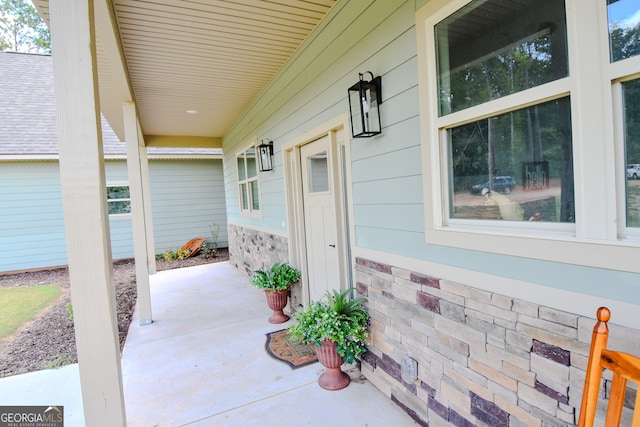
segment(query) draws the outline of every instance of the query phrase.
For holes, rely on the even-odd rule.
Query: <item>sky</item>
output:
[[[608,5],[609,23],[618,23],[617,27],[628,28],[635,27],[640,21],[640,5],[638,0],[620,0]]]

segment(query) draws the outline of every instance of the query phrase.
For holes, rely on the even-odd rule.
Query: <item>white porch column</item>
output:
[[[148,248],[147,230],[146,221],[152,217],[146,214],[147,210],[151,211],[151,205],[145,203],[144,196],[142,164],[147,163],[145,143],[140,144],[136,108],[133,102],[123,102],[123,108],[125,136],[127,151],[127,163],[132,212],[132,223],[134,247],[137,291],[137,303],[141,326],[152,323],[152,315],[148,261],[149,257],[149,250],[154,256],[154,247]]]
[[[141,181],[143,192],[143,204],[147,207],[144,212],[145,216],[146,237],[147,241],[146,245],[147,249],[147,256],[148,270],[150,274],[156,274],[155,244],[152,215],[149,165],[147,155],[147,147],[145,145],[139,147],[139,151],[141,158],[140,166],[141,170]],[[141,133],[138,138],[142,141],[144,139]]]
[[[50,11],[58,136],[61,180],[75,328],[83,403],[86,425],[104,427],[125,426],[126,422],[121,372],[108,218],[106,202],[106,190],[96,75],[94,18],[92,0],[50,0]]]

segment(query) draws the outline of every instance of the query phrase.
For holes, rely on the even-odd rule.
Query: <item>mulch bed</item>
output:
[[[0,274],[0,287],[8,287],[46,285],[59,285],[63,291],[61,296],[34,319],[12,335],[0,341],[0,378],[49,368],[53,368],[77,362],[77,355],[74,329],[69,310],[71,301],[68,268],[58,268],[45,270],[31,271],[15,274]],[[135,306],[137,294],[135,272],[135,263],[131,260],[122,260],[114,263],[114,281],[116,297],[118,325],[121,350],[124,345]],[[160,271],[229,260],[227,248],[220,248],[213,259],[200,255],[182,260],[165,261],[164,259],[157,260],[156,267]]]

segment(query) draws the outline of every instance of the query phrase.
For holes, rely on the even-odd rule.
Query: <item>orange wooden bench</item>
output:
[[[620,424],[627,385],[628,380],[640,385],[640,358],[626,353],[608,350],[606,347],[608,339],[608,328],[607,323],[612,315],[607,307],[599,307],[596,316],[598,320],[593,331],[589,359],[586,374],[585,383],[578,425],[580,427],[589,427],[593,426],[595,416],[603,368],[612,371],[613,376],[609,401],[606,416],[605,427],[619,426]],[[633,416],[632,427],[640,427],[640,392],[637,392],[636,397]]]

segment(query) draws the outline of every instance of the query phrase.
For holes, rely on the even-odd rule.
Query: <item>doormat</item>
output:
[[[291,338],[287,329],[283,329],[275,332],[267,333],[267,337],[265,345],[266,352],[273,358],[289,365],[293,369],[299,368],[314,363],[318,361],[316,353],[313,344],[306,345],[299,341]]]

